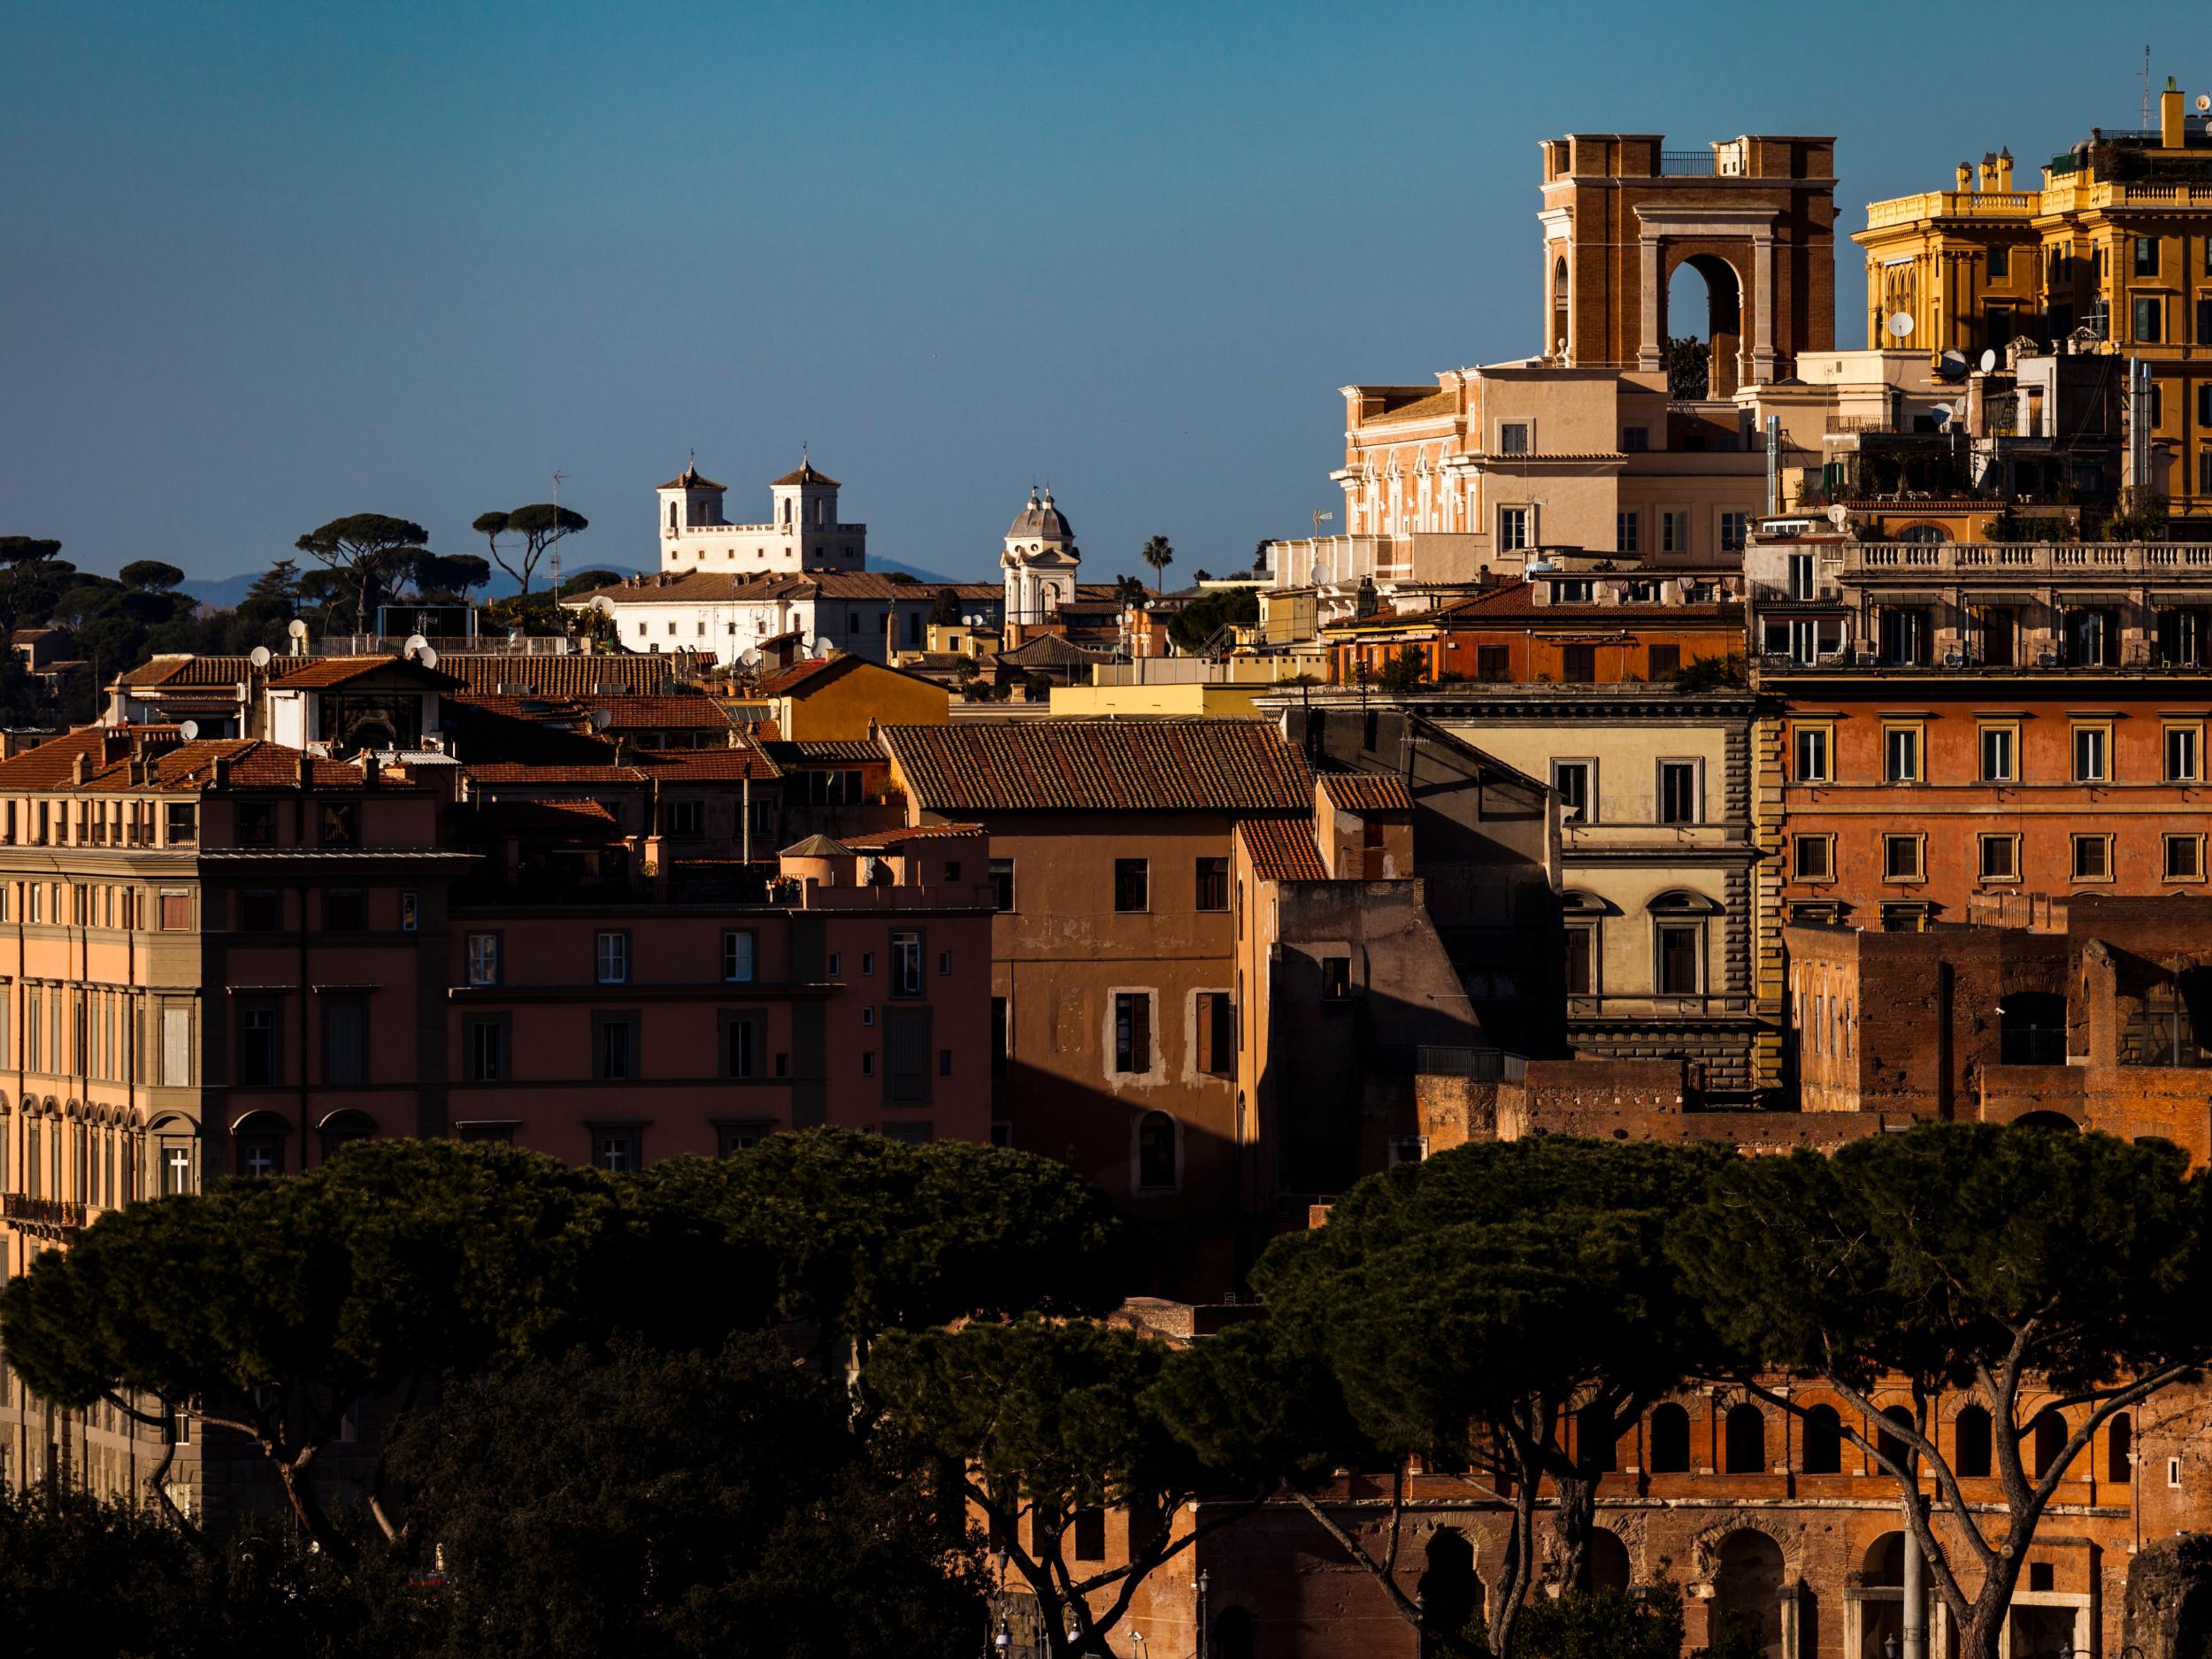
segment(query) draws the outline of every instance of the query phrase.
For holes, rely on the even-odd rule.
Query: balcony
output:
[[[1943,218],[2024,219],[2034,216],[2041,208],[2040,191],[1935,191],[1870,204],[1868,209],[1868,229],[1878,229]]]
[[[1930,543],[1866,542],[1845,549],[1843,563],[1845,579],[1905,578],[1970,580],[1978,578],[2076,580],[2085,578],[2155,578],[2186,575],[2197,580],[2212,579],[2212,543],[2178,542]]]
[[[1605,1022],[1626,1020],[1698,1020],[1748,1019],[1755,1016],[1755,999],[1748,993],[1669,994],[1645,992],[1605,994],[1570,994],[1566,998],[1568,1019]]]
[[[37,1197],[19,1193],[0,1194],[0,1219],[19,1225],[73,1229],[84,1227],[87,1220],[87,1205],[76,1201]]]

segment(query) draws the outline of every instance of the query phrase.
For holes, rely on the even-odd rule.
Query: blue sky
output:
[[[1944,185],[1955,161],[2008,143],[2025,169],[2097,125],[2136,124],[2143,46],[2192,93],[2212,87],[2212,22],[2202,5],[2015,6],[1992,19],[1920,4],[1773,9],[1692,4],[764,6],[430,4],[135,6],[13,0],[0,24],[0,530],[58,536],[87,569],[157,556],[209,578],[260,567],[325,518],[359,510],[417,518],[442,551],[473,550],[471,518],[543,496],[555,467],[593,526],[569,557],[654,564],[650,488],[696,454],[749,518],[806,441],[883,558],[981,576],[1033,478],[1050,479],[1094,571],[1131,570],[1148,534],[1174,541],[1177,575],[1243,566],[1258,538],[1298,532],[1333,501],[1344,382],[1399,380],[1538,350],[1537,141],[1571,130],[1664,131],[1678,149],[1749,130],[1837,134],[1844,230],[1868,199]],[[1859,281],[1847,254],[1841,344],[1857,346]],[[2124,15],[2124,38],[2099,42],[2093,22]]]

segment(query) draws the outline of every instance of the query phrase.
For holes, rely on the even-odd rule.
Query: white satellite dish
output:
[[[273,659],[273,653],[265,646],[255,646],[249,654],[249,660],[255,669],[266,669]]]
[[[1985,373],[1992,372],[1997,367],[1998,355],[1994,349],[1985,349],[1980,355],[1978,361],[1979,369]]]
[[[417,633],[410,635],[403,643],[403,655],[412,657],[419,652],[428,649],[429,641],[423,634]]]
[[[595,730],[603,732],[611,726],[613,717],[611,710],[603,707],[594,710],[590,717],[590,723]]]
[[[1840,503],[1830,506],[1827,511],[1827,516],[1832,525],[1839,529],[1846,526],[1849,519],[1849,510]]]
[[[737,660],[740,667],[749,673],[760,665],[761,657],[757,649],[748,649],[741,653]]]
[[[184,742],[195,741],[199,737],[199,728],[196,721],[187,719],[180,725],[179,731],[180,739]]]
[[[1311,565],[1309,573],[1310,585],[1317,588],[1325,584],[1328,577],[1328,570],[1325,562],[1317,558]]]
[[[295,640],[303,640],[308,636],[308,626],[304,620],[296,618],[288,624],[287,631],[289,637]]]
[[[826,636],[818,636],[811,643],[810,649],[813,655],[818,657],[826,657],[837,649],[833,641]]]
[[[1901,341],[1909,336],[1913,331],[1914,322],[1910,313],[1899,311],[1891,314],[1886,322],[1887,330],[1893,336]]]
[[[426,645],[422,648],[416,659],[423,668],[434,670],[437,667],[438,655],[433,648]]]

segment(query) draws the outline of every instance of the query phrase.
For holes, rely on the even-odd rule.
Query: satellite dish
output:
[[[595,729],[603,732],[608,729],[612,722],[612,710],[603,707],[594,710],[590,717],[590,722]]]
[[[1961,398],[1954,401],[1950,408],[1950,412],[1954,418],[1962,419],[1966,413],[1966,399]]]
[[[1327,566],[1325,562],[1317,557],[1311,565],[1309,572],[1310,585],[1317,587],[1325,584],[1328,575]]]
[[[249,660],[255,669],[265,669],[273,659],[273,653],[265,646],[256,646],[249,654]]]
[[[438,662],[438,655],[433,648],[426,645],[422,648],[416,659],[424,669],[435,669]]]
[[[429,641],[423,634],[417,633],[410,635],[403,643],[403,655],[411,657],[420,651],[428,649]]]
[[[199,735],[199,728],[196,721],[187,719],[179,726],[179,735],[182,741],[188,742],[196,741]]]
[[[826,636],[818,636],[812,642],[810,650],[817,657],[826,657],[837,649],[833,641]]]
[[[1909,337],[1914,330],[1914,322],[1910,314],[1901,311],[1892,313],[1886,323],[1887,331],[1895,338],[1901,341]]]
[[[1954,349],[1942,353],[1936,366],[1936,371],[1940,377],[1949,380],[1957,380],[1964,378],[1967,373],[1967,362],[1962,353]]]
[[[2212,111],[2212,95],[2199,94],[2194,100],[2194,106],[2200,114]]]
[[[1849,510],[1840,503],[1830,506],[1827,511],[1828,520],[1836,527],[1841,530],[1849,521]]]
[[[1981,354],[1978,359],[1979,369],[1985,373],[1992,372],[1997,367],[1998,355],[1994,349],[1985,349]]]
[[[296,618],[288,624],[287,631],[289,637],[295,640],[304,640],[308,634],[308,626],[304,620]]]
[[[739,666],[749,672],[757,669],[760,665],[761,657],[757,649],[748,649],[741,652],[737,660]]]

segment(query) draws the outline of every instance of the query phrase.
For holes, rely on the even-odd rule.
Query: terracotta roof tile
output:
[[[489,653],[441,655],[440,668],[462,680],[471,694],[491,694],[503,684],[528,687],[528,695],[543,697],[588,697],[602,685],[621,686],[626,695],[658,695],[670,681],[690,680],[713,663],[710,654],[687,651],[668,653],[565,654],[558,656],[523,657]]]
[[[1406,781],[1400,773],[1357,772],[1325,774],[1319,781],[1324,791],[1339,810],[1356,814],[1410,813],[1413,804]]]
[[[839,487],[839,481],[822,472],[803,459],[802,467],[772,481],[772,488],[809,485],[835,488]]]
[[[762,680],[753,689],[752,695],[758,697],[774,697],[787,695],[826,672],[833,666],[832,659],[816,657],[803,659]]]
[[[569,785],[643,787],[646,775],[634,766],[609,764],[536,764],[506,762],[464,764],[464,773],[472,783],[520,786],[565,786]]]
[[[333,687],[378,673],[394,673],[428,687],[457,687],[463,683],[454,676],[395,655],[323,658],[278,674],[270,682],[272,689],[311,689]]]
[[[964,723],[944,726],[888,726],[879,733],[924,810],[947,814],[1036,810],[1304,812],[1310,810],[1311,782],[1304,761],[1269,722],[1230,719],[1047,719]]]
[[[780,766],[833,764],[857,763],[887,764],[888,757],[878,743],[865,740],[776,741],[763,745]]]
[[[1239,823],[1238,831],[1258,879],[1283,881],[1318,881],[1330,879],[1310,821],[1289,819],[1249,819]]]
[[[841,838],[846,848],[856,851],[881,851],[897,848],[910,841],[931,839],[978,836],[987,833],[984,825],[972,823],[900,827]]]
[[[176,744],[154,751],[150,773],[141,782],[130,776],[131,745],[127,734],[96,727],[68,734],[0,764],[0,790],[67,790],[199,792],[212,786],[216,760],[227,762],[227,787],[250,789],[297,787],[303,751],[257,739],[203,740]],[[363,768],[351,763],[307,757],[311,788],[359,788],[366,782]],[[87,775],[81,785],[74,781],[74,764],[81,755],[88,760]]]
[[[668,783],[699,783],[720,781],[773,781],[782,775],[775,764],[759,747],[749,743],[738,748],[648,750],[634,752],[632,762],[642,772]]]

